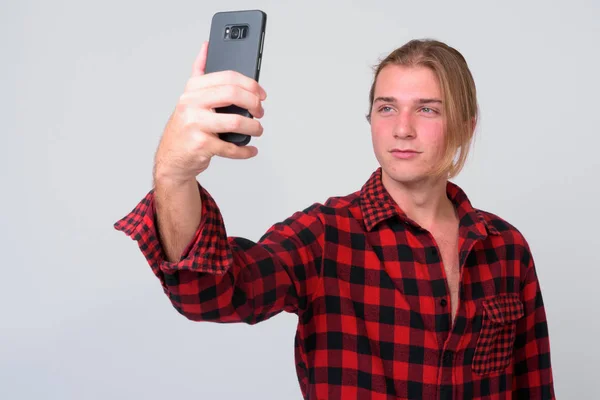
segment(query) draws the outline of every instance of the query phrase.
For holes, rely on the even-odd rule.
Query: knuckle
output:
[[[186,112],[187,108],[187,104],[186,104],[183,102],[179,101],[176,105],[175,110],[177,114],[182,118],[180,119],[185,119]]]
[[[208,105],[218,99],[221,93],[219,87],[207,87],[209,88],[204,88],[200,94],[199,92],[199,96],[201,99],[201,103]]]
[[[189,104],[190,100],[190,96],[187,92],[183,92],[185,93],[181,94],[178,100],[178,107],[183,108],[185,107]]]
[[[232,157],[239,157],[239,147],[233,144],[229,147],[230,155]]]
[[[231,131],[237,131],[242,125],[242,117],[238,115],[230,115],[227,122],[227,128]]]
[[[201,150],[207,148],[209,144],[209,139],[210,139],[208,135],[202,132],[197,132],[192,133],[192,138],[193,146],[194,150]]]
[[[185,109],[188,104],[189,98],[189,97],[185,92],[181,94],[177,100],[177,104],[176,105],[178,110],[183,111],[181,110]]]
[[[231,99],[235,97],[237,91],[236,91],[235,87],[230,85],[226,85],[226,86],[221,87],[221,94],[224,98],[229,99]]]
[[[224,72],[225,78],[229,81],[235,81],[237,77],[237,75],[236,71],[232,70],[227,70]]]
[[[184,88],[184,92],[186,92],[194,90],[196,86],[196,79],[197,78],[193,77],[189,79],[188,79]]]
[[[189,126],[194,124],[196,120],[194,111],[189,106],[185,104],[181,106],[180,113],[182,122],[185,127],[189,127]]]
[[[227,157],[235,157],[235,156],[237,152],[237,146],[232,144],[228,144],[224,149],[224,155]]]

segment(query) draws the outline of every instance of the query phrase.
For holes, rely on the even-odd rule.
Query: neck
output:
[[[447,196],[447,179],[441,179],[435,180],[431,179],[427,179],[412,183],[405,183],[396,181],[383,172],[382,175],[382,181],[384,186],[392,198],[405,213],[410,218],[427,230],[432,230],[434,227],[457,218],[455,207]]]

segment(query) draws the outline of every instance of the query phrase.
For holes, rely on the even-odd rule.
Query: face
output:
[[[428,179],[428,174],[440,161],[443,155],[445,120],[440,86],[436,76],[430,69],[423,67],[407,67],[395,65],[388,65],[382,69],[376,80],[373,106],[371,110],[371,126],[372,140],[376,157],[381,165],[385,180],[389,178],[401,184],[412,184]]]

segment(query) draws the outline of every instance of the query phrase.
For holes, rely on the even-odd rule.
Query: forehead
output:
[[[414,67],[410,67],[395,65],[386,65],[380,72],[377,78],[375,88],[375,97],[380,96],[392,96],[402,100],[409,100],[415,98],[432,97],[441,98],[441,91],[438,79],[433,71],[429,68],[420,66]]]

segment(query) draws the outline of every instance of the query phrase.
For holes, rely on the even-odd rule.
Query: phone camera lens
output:
[[[231,30],[231,38],[234,39],[238,39],[240,34],[240,29],[237,27],[233,27]]]

